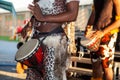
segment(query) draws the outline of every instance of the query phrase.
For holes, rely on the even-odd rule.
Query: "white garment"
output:
[[[65,7],[66,3],[68,3],[72,1],[80,1],[78,0],[39,0],[38,5],[39,5],[41,9],[43,14],[45,15],[52,14],[53,15],[61,13],[65,11],[66,9],[66,5]]]

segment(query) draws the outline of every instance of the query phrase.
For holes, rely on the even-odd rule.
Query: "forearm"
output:
[[[93,25],[95,17],[95,12],[93,8],[90,16],[91,17],[89,17],[87,25],[85,31],[85,35],[89,34],[89,32],[91,32],[93,28]]]
[[[63,13],[58,15],[54,15],[53,17],[53,15],[49,15],[43,16],[43,17],[39,19],[39,21],[46,22],[68,22],[75,21],[77,18],[77,12],[74,16],[74,14],[71,13],[73,12],[65,12]]]
[[[88,20],[88,25],[93,25],[95,18],[95,10],[93,9],[90,16]]]
[[[103,30],[104,35],[105,34],[111,31],[120,27],[120,19],[118,20],[117,20],[112,24]]]
[[[115,22],[109,26],[105,29],[102,31],[105,33],[110,32],[112,30],[116,29],[120,27],[120,0],[113,0],[113,2],[115,6],[115,10],[116,14],[115,18]]]

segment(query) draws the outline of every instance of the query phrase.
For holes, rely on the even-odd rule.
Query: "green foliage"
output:
[[[0,40],[9,41],[16,41],[17,42],[19,40],[11,40],[9,36],[0,36]]]

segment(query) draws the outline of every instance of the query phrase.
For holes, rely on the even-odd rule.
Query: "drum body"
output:
[[[84,37],[82,38],[81,39],[81,45],[85,47],[89,50],[94,52],[98,50],[99,48],[100,43],[101,39],[99,38],[94,38],[91,40]]]
[[[28,66],[29,67],[37,67],[42,65],[43,61],[43,55],[42,48],[40,46],[39,40],[37,39],[32,39],[30,40],[21,46],[16,53],[15,58],[16,61],[19,62],[20,62]]]

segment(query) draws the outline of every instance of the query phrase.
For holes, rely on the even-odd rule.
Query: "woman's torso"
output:
[[[56,15],[62,13],[66,11],[66,5],[65,7],[66,3],[66,0],[39,0],[39,2],[38,3],[42,11],[43,15]],[[35,28],[41,32],[49,32],[56,28],[57,27],[61,26],[62,24],[62,23],[49,22],[45,22],[41,23],[41,25],[39,27]]]

